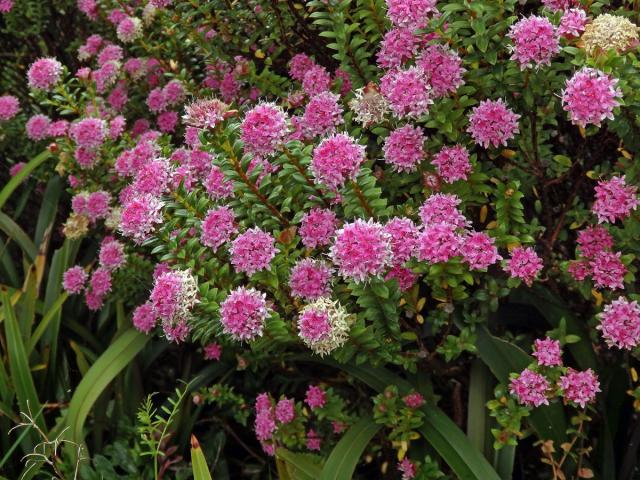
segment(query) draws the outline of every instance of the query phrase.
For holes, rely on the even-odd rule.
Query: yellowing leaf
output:
[[[517,152],[513,150],[509,149],[503,149],[500,155],[508,159],[514,158]]]
[[[600,306],[603,302],[603,296],[600,292],[595,289],[592,289],[591,292],[594,297],[596,301],[596,306]]]
[[[416,317],[417,322],[420,324],[424,324],[424,317],[420,314],[419,313]]]
[[[507,248],[510,253],[513,249],[514,249],[520,246],[520,243],[518,242],[511,242],[507,244]]]
[[[497,227],[497,223],[495,220],[490,222],[486,225],[486,229],[490,230],[491,229],[495,229]]]
[[[416,309],[419,313],[422,310],[426,302],[426,299],[427,298],[423,297],[419,299],[416,305]]]
[[[597,179],[598,177],[598,173],[592,170],[591,170],[586,173],[586,176],[591,179]]]
[[[484,223],[486,220],[488,213],[488,207],[485,205],[483,205],[480,210],[480,214],[479,218],[481,223]]]
[[[633,383],[638,382],[638,375],[637,370],[633,367],[631,367],[630,372]]]
[[[261,49],[259,49],[255,51],[255,57],[259,59],[264,59],[266,55],[265,54]]]

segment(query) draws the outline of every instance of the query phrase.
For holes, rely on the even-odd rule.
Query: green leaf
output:
[[[47,160],[51,155],[49,151],[45,150],[32,159],[8,182],[0,192],[0,210],[12,194],[27,176],[35,169]]]
[[[382,425],[374,423],[372,416],[362,418],[354,425],[349,430],[341,439],[332,451],[328,458],[320,476],[318,480],[338,480],[352,478],[357,464],[365,449],[375,434],[381,429]]]
[[[194,480],[212,480],[212,477],[209,471],[204,454],[202,450],[196,437],[193,434],[191,437],[191,456],[192,468]]]
[[[12,220],[9,216],[2,212],[0,212],[0,230],[4,231],[6,235],[14,241],[23,251],[29,262],[33,262],[35,259],[38,253],[35,245],[21,227]]]
[[[312,456],[308,454],[295,453],[283,448],[281,448],[276,450],[276,456],[286,464],[287,472],[291,478],[295,478],[297,480],[316,480],[321,475],[322,469],[322,465],[314,460]]]

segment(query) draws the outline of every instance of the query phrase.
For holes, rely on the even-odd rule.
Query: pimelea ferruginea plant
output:
[[[78,6],[91,20],[106,18],[112,34],[89,36],[77,52],[82,66],[72,72],[54,58],[39,59],[28,68],[27,81],[46,112],[32,116],[24,126],[31,140],[55,143],[56,172],[67,178],[73,206],[63,230],[67,238],[104,237],[95,264],[74,266],[63,275],[68,294],[83,294],[90,310],[100,310],[131,266],[130,259],[142,258],[155,265],[145,293],[133,296],[132,324],[140,331],[189,348],[200,346],[208,359],[238,358],[243,370],[267,371],[278,362],[315,361],[327,364],[389,366],[404,377],[427,376],[435,383],[464,367],[476,353],[502,384],[499,399],[489,405],[501,428],[494,429],[497,449],[522,437],[519,420],[535,408],[578,408],[579,429],[562,458],[543,448],[556,479],[596,461],[583,451],[590,410],[605,387],[597,375],[623,349],[628,363],[640,341],[640,316],[634,292],[638,195],[636,106],[638,62],[630,52],[635,47],[632,30],[625,21],[609,22],[625,34],[625,45],[610,42],[596,31],[601,5],[587,9],[576,2],[550,2],[522,9],[518,2],[412,1],[341,2],[312,0],[282,19],[280,7],[252,3],[249,29],[294,19],[332,42],[322,46],[291,43],[285,25],[255,43],[242,46],[238,31],[247,12],[219,25],[210,8],[198,1],[102,4],[82,0]],[[305,407],[271,388],[256,401],[255,433],[266,454],[277,455],[278,446],[317,452],[339,432],[304,427]],[[411,461],[411,442],[430,441],[420,408],[437,408],[435,400],[396,385],[374,399],[373,420],[388,427],[403,478],[413,478],[431,463]],[[515,345],[507,346],[490,334],[512,327],[505,311],[510,304],[534,304],[554,329],[550,337],[535,342],[532,359]],[[548,434],[533,417],[531,424],[542,441],[566,439],[569,428],[561,422]],[[12,98],[2,97],[0,121],[9,121],[18,109]],[[454,417],[460,422],[461,387],[437,386],[452,391]],[[447,469],[462,477],[462,469],[436,446]],[[194,14],[183,32],[175,22],[185,11]],[[560,359],[560,344],[576,347],[572,358]],[[567,300],[569,307],[551,308],[551,299]]]

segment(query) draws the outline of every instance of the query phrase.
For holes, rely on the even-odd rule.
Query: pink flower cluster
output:
[[[231,257],[231,262],[236,271],[245,273],[251,275],[258,271],[268,269],[272,260],[278,251],[274,244],[275,240],[273,236],[257,227],[254,227],[237,236],[233,242],[230,249]]]
[[[640,306],[637,301],[630,301],[620,296],[618,299],[605,306],[604,310],[600,315],[600,323],[596,328],[600,330],[604,339],[609,347],[613,346],[623,349],[631,350],[640,345]]]
[[[459,180],[466,180],[468,175],[472,169],[469,159],[469,153],[466,148],[461,145],[457,145],[452,147],[443,147],[435,156],[431,162],[436,168],[439,175],[448,183],[452,183]]]
[[[217,343],[210,343],[203,347],[204,359],[207,360],[214,360],[219,361],[221,357],[222,353],[222,346]]]
[[[203,245],[210,247],[216,250],[231,239],[232,235],[237,232],[234,213],[232,209],[225,206],[214,208],[209,210],[202,222],[201,227],[202,232],[201,237],[201,241]]]
[[[342,117],[342,109],[338,102],[339,96],[328,91],[325,91],[311,98],[305,109],[302,119],[302,128],[305,136],[311,138],[317,136],[323,136],[335,132],[337,126],[345,122]]]
[[[337,226],[337,217],[331,210],[315,208],[303,215],[300,227],[298,231],[304,246],[308,248],[314,248],[329,245],[335,233]]]
[[[562,353],[560,343],[559,341],[548,337],[544,339],[536,339],[534,343],[534,352],[531,354],[536,358],[538,365],[549,366],[558,366],[562,365]]]
[[[630,216],[631,212],[637,208],[640,203],[638,199],[636,186],[627,184],[624,176],[614,176],[609,181],[601,180],[595,188],[595,201],[592,206],[592,210],[598,218],[598,223],[608,222],[613,223],[617,220],[623,220]]]
[[[606,252],[602,252],[590,261],[589,265],[596,288],[601,288],[620,289],[624,288],[624,277],[627,273],[627,269],[621,259],[621,253]]]
[[[450,224],[444,223],[436,223],[425,227],[424,228],[418,239],[418,259],[432,264],[434,263],[445,262],[457,255],[461,244],[461,237],[455,232],[455,227]]]
[[[506,261],[506,264],[504,270],[509,273],[512,278],[518,278],[525,282],[526,285],[531,286],[531,285],[543,267],[542,259],[538,256],[533,248],[529,247],[517,247],[512,250],[510,259]]]
[[[79,193],[72,198],[72,208],[75,213],[88,217],[90,221],[94,222],[99,219],[105,218],[109,214],[111,197],[109,193],[105,191],[96,191],[98,192],[86,193]]]
[[[562,94],[562,102],[564,110],[568,112],[571,122],[584,128],[589,124],[600,126],[604,119],[614,119],[613,110],[621,103],[616,99],[622,97],[622,92],[617,86],[618,80],[611,77],[602,71],[587,67],[585,67],[573,75],[571,79],[567,80],[565,89]]]
[[[152,232],[155,231],[156,226],[162,222],[162,204],[157,198],[149,194],[145,194],[133,198],[125,204],[122,210],[119,228],[123,235],[131,238],[135,243],[140,244],[149,238]]]
[[[425,137],[421,128],[408,124],[391,132],[389,136],[385,139],[383,149],[385,161],[389,163],[395,171],[402,172],[410,172],[415,171],[420,163],[425,157],[424,145]]]
[[[34,89],[49,90],[58,83],[61,77],[63,69],[62,65],[56,58],[41,58],[33,63],[28,70],[27,77],[29,86]]]
[[[434,97],[442,97],[449,94],[453,94],[464,82],[463,75],[466,70],[462,66],[462,60],[456,52],[443,45],[435,44],[426,47],[417,60],[415,64],[423,70],[433,91]]]
[[[233,193],[233,183],[227,179],[221,169],[213,164],[204,182],[205,189],[212,199],[217,200],[221,200],[230,197]]]
[[[330,289],[331,271],[330,267],[323,262],[310,258],[306,258],[297,262],[290,272],[289,285],[292,295],[303,298],[307,300],[313,300],[330,294]]]
[[[74,123],[73,123],[69,129],[69,134],[76,144],[81,147],[88,149],[95,149],[100,147],[105,140],[107,133],[106,122],[103,120],[95,118],[86,118]]]
[[[574,8],[565,11],[562,16],[558,30],[558,34],[566,38],[572,38],[579,37],[585,30],[586,25],[588,21],[588,17],[585,11],[580,8]]]
[[[398,67],[415,56],[419,48],[421,41],[420,37],[414,33],[412,28],[394,28],[386,33],[381,43],[379,52],[377,54],[378,65],[383,68],[393,68]]]
[[[383,230],[388,234],[392,257],[390,263],[394,266],[400,266],[407,262],[416,254],[416,250],[418,243],[419,232],[418,228],[411,219],[399,217],[396,217],[388,221]]]
[[[74,266],[65,271],[63,275],[63,287],[66,292],[70,294],[77,294],[81,293],[84,288],[88,278],[88,275],[83,267],[79,266]]]
[[[581,408],[585,408],[587,403],[592,403],[595,399],[597,393],[600,392],[600,384],[597,376],[590,368],[584,371],[577,371],[569,367],[567,373],[560,377],[558,384],[563,391],[563,395],[566,400],[574,404],[580,405]]]
[[[425,28],[429,19],[439,13],[436,7],[437,0],[386,0],[387,8],[387,15],[391,22],[396,26],[417,29]]]
[[[15,96],[9,95],[0,96],[0,122],[9,120],[16,116],[20,110],[20,105],[18,100]]]
[[[461,202],[460,198],[453,194],[446,194],[438,193],[428,197],[420,208],[419,213],[420,218],[424,226],[428,227],[438,224],[442,224],[449,225],[454,228],[467,228],[468,222],[464,215],[459,211],[458,206]]]
[[[391,70],[380,79],[380,92],[388,101],[395,116],[398,118],[410,117],[417,118],[428,113],[429,107],[433,103],[432,94],[432,90],[427,77],[423,69],[415,66],[404,70]]]
[[[559,52],[560,48],[558,36],[554,26],[547,18],[533,15],[519,21],[512,26],[508,35],[513,41],[513,53],[511,59],[519,63],[522,70],[543,65],[550,65],[551,58]]]
[[[524,369],[519,376],[511,381],[509,389],[511,394],[517,397],[520,403],[524,405],[536,407],[550,404],[546,394],[550,387],[549,383],[545,376],[530,369]]]
[[[246,113],[241,125],[241,138],[244,143],[245,150],[256,155],[272,155],[283,142],[287,133],[287,118],[285,112],[279,107],[274,104],[268,103],[263,103],[258,105]]]
[[[101,267],[109,271],[112,271],[117,269],[124,265],[126,259],[124,251],[124,244],[123,244],[110,236],[106,236],[101,243],[99,254],[99,262]]]
[[[501,145],[506,146],[508,140],[512,139],[519,131],[518,122],[520,115],[513,112],[501,98],[495,101],[489,100],[481,101],[480,105],[474,107],[469,118],[469,125],[467,130],[471,135],[476,143],[487,149],[490,145],[495,148]]]
[[[25,126],[26,132],[28,137],[32,140],[36,141],[46,139],[49,135],[49,130],[51,122],[50,118],[48,116],[41,114],[37,114],[30,117]]]
[[[326,338],[331,331],[328,312],[316,309],[305,309],[300,316],[298,322],[299,336],[307,343],[311,344]]]
[[[503,259],[498,253],[498,251],[494,244],[494,239],[484,232],[472,232],[463,237],[461,245],[459,247],[459,252],[462,256],[464,261],[469,265],[471,269],[478,270],[483,270]]]
[[[321,387],[317,386],[309,386],[306,392],[305,399],[305,403],[312,409],[316,409],[323,408],[326,403],[326,393]]]
[[[333,190],[341,188],[348,179],[354,180],[361,166],[365,160],[365,149],[347,134],[339,133],[326,138],[314,149],[311,164],[311,171],[317,183],[321,183]]]
[[[220,307],[220,319],[224,333],[228,334],[234,339],[240,341],[250,341],[262,335],[266,320],[269,316],[269,312],[266,301],[266,295],[252,288],[239,287],[231,291]]]

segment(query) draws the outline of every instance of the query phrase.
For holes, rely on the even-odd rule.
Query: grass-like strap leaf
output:
[[[484,327],[480,327],[476,330],[477,336],[476,346],[480,357],[487,365],[497,379],[502,383],[507,384],[509,380],[509,374],[513,372],[519,373],[534,361],[531,357],[518,347],[508,342],[494,336]],[[567,441],[566,432],[566,418],[562,407],[558,402],[534,409],[529,417],[529,422],[541,439],[552,439],[557,446]]]
[[[340,480],[352,478],[357,464],[365,449],[375,434],[381,429],[382,425],[375,423],[372,417],[368,416],[362,418],[354,425],[347,432],[336,445],[330,454],[320,475],[319,480]]]
[[[22,412],[32,415],[36,412],[40,411],[41,407],[29,365],[28,356],[26,350],[20,331],[14,308],[11,304],[10,296],[8,290],[3,287],[0,291],[4,314],[4,322],[9,362],[9,369],[13,386],[15,389],[19,407]],[[42,417],[37,417],[36,423],[40,429],[46,432],[46,426]]]
[[[46,330],[51,321],[57,314],[68,297],[68,292],[63,292],[56,300],[49,310],[45,313],[32,334],[29,343],[27,351],[30,354],[33,350],[41,337]]]
[[[427,405],[421,408],[425,414],[423,427],[419,430],[424,438],[434,448],[460,480],[500,480],[499,476],[482,454],[474,448],[460,428],[441,410],[437,406]],[[383,368],[373,367],[369,365],[356,365],[352,363],[340,364],[329,359],[322,359],[310,356],[297,356],[303,360],[326,364],[345,371],[381,393],[387,385],[396,385],[401,393],[405,394],[412,390],[412,385],[406,380]]]
[[[12,194],[27,176],[35,169],[47,160],[51,155],[50,151],[45,150],[33,158],[8,182],[6,184],[0,191],[0,210]]]
[[[37,256],[38,252],[36,247],[29,237],[20,226],[15,223],[13,219],[4,213],[0,211],[0,229],[20,247],[26,256],[29,262],[33,262]]]
[[[313,456],[308,454],[295,453],[283,448],[276,449],[276,457],[281,460],[287,470],[285,474],[296,480],[317,480],[322,471],[322,465],[313,459]]]
[[[202,450],[196,437],[193,434],[191,437],[191,455],[192,469],[194,480],[212,480],[212,477],[209,471],[204,454]]]
[[[129,329],[120,336],[104,351],[91,367],[78,385],[70,402],[68,412],[64,424],[69,427],[69,440],[80,444],[84,437],[83,428],[87,417],[94,403],[111,382],[131,361],[142,349],[150,338],[134,329]]]

